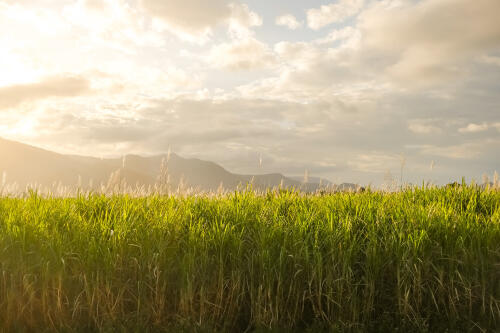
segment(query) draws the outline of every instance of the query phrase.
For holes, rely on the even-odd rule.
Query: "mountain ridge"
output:
[[[21,189],[33,183],[43,187],[52,187],[56,184],[67,186],[79,185],[83,188],[95,189],[108,183],[113,174],[119,171],[120,179],[133,186],[155,186],[162,171],[162,161],[167,161],[166,166],[170,187],[175,188],[181,185],[203,191],[215,191],[221,186],[227,190],[234,190],[251,182],[255,189],[262,189],[279,186],[299,188],[306,191],[313,191],[319,188],[321,184],[312,182],[306,183],[279,173],[258,174],[254,175],[232,173],[217,163],[196,158],[184,158],[175,153],[150,156],[142,156],[130,153],[122,158],[100,158],[88,156],[62,154],[45,149],[11,140],[0,138],[0,174],[6,173],[6,183],[16,183]]]

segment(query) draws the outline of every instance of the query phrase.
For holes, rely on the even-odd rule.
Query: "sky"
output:
[[[500,0],[246,0],[0,0],[0,137],[35,145],[61,153],[111,157],[127,154],[152,155],[173,151],[184,157],[194,157],[214,161],[235,173],[257,173],[280,172],[286,175],[311,175],[324,177],[334,182],[380,183],[395,178],[409,182],[431,181],[441,183],[465,178],[480,180],[482,176],[500,169]]]

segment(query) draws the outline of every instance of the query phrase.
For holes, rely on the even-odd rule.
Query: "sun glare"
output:
[[[0,87],[22,84],[36,82],[41,74],[36,70],[34,69],[27,63],[18,55],[4,47],[0,46],[0,62],[1,66],[0,83]]]
[[[32,137],[35,137],[37,133],[36,128],[37,123],[35,119],[31,119],[27,118],[29,119],[24,119],[12,125],[8,126],[0,125],[0,136],[3,136],[19,140]]]

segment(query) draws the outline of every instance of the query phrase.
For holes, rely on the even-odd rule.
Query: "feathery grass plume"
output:
[[[3,171],[2,174],[2,179],[0,189],[0,197],[1,195],[2,197],[6,190],[7,180],[7,175],[6,171]]]
[[[489,176],[485,173],[483,173],[482,178],[483,185],[487,188],[491,187],[490,186]]]
[[[397,190],[397,181],[395,177],[392,174],[390,170],[387,170],[384,175],[384,180],[382,186],[382,190],[389,192],[391,192]]]
[[[185,184],[184,175],[182,174],[179,180],[179,182],[177,188],[177,194],[179,195],[183,195],[187,193],[188,189],[187,185]]]
[[[113,172],[109,176],[107,184],[105,185],[103,189],[103,193],[110,195],[121,194],[125,194],[127,189],[126,179],[122,176],[123,169],[118,169]]]
[[[170,191],[170,176],[168,170],[168,164],[170,157],[170,147],[168,153],[166,157],[162,158],[160,169],[160,172],[157,178],[157,181],[155,185],[156,190],[159,195],[169,195]]]
[[[306,184],[309,182],[309,174],[307,169],[305,169],[304,172],[303,183]]]
[[[216,192],[217,192],[218,195],[223,195],[225,192],[223,184],[223,182],[221,181],[218,187]]]
[[[406,157],[404,153],[402,153],[400,157],[400,189],[403,189],[403,170],[406,164]]]
[[[493,186],[495,189],[499,189],[500,187],[499,177],[497,171],[494,172],[493,182]]]

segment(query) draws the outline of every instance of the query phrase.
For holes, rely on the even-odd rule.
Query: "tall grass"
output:
[[[188,332],[327,331],[493,331],[500,326],[500,192],[471,186],[446,188],[411,188],[395,193],[374,192],[309,195],[288,191],[271,191],[261,196],[249,191],[216,196],[191,196],[179,197],[155,195],[136,197],[125,195],[108,196],[87,194],[72,198],[43,197],[34,193],[24,198],[0,197],[0,331],[184,331]]]

